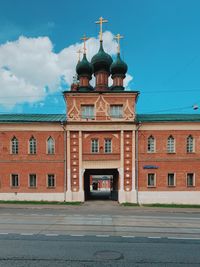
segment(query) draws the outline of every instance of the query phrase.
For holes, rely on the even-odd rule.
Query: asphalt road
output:
[[[0,236],[0,266],[5,267],[11,267],[15,266],[20,267],[75,267],[102,267],[121,266],[125,267],[138,266],[200,266],[200,240],[189,240],[158,238],[154,239],[150,238],[116,237],[99,237],[85,236],[81,237],[63,236],[47,236],[41,235],[29,236],[13,235],[11,234],[7,236]]]
[[[200,209],[194,209],[154,208],[126,207],[119,206],[116,202],[108,201],[91,201],[79,206],[35,205],[10,205],[0,204],[0,267],[15,266],[19,267],[46,266],[73,266],[85,266],[160,266],[200,266]]]

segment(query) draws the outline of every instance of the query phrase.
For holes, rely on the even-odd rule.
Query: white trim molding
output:
[[[138,194],[138,200],[139,204],[149,204],[153,203],[170,204],[200,204],[200,191],[172,191],[174,192],[168,191],[153,191],[149,192],[145,191],[139,191]]]

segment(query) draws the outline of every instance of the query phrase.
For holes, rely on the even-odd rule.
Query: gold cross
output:
[[[78,55],[78,61],[80,61],[80,56],[82,52],[82,50],[80,49],[77,51]]]
[[[82,38],[80,39],[83,40],[84,44],[83,50],[85,55],[86,53],[86,41],[90,38],[88,37],[84,34]]]
[[[94,22],[97,24],[100,24],[100,32],[99,33],[100,37],[100,41],[102,41],[102,27],[103,23],[107,23],[109,21],[105,19],[104,20],[102,16],[101,18],[100,16],[99,21]]]
[[[118,33],[114,38],[118,40],[117,41],[118,45],[117,52],[120,53],[120,39],[124,38],[124,36],[123,36]]]

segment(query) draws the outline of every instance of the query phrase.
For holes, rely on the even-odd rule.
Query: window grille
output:
[[[173,173],[168,173],[168,186],[175,186],[175,174]]]
[[[29,141],[29,148],[30,154],[36,154],[36,139],[33,137],[31,137]]]
[[[94,153],[98,153],[99,151],[99,144],[98,139],[92,139],[91,142],[91,152]]]
[[[55,187],[55,178],[54,174],[48,174],[48,187]]]
[[[105,153],[111,153],[112,151],[112,143],[111,139],[105,139],[105,144],[103,145],[105,145],[104,149]]]
[[[175,140],[173,136],[169,136],[167,142],[167,152],[170,153],[174,153],[175,151]]]
[[[194,186],[194,173],[187,173],[187,185],[188,187],[193,186]]]
[[[156,184],[155,177],[155,173],[149,173],[148,176],[148,187],[154,187]]]
[[[51,137],[49,137],[47,141],[47,153],[50,154],[54,154],[55,152],[55,143],[53,138]]]
[[[94,119],[94,105],[82,105],[81,108],[81,118],[84,119]]]
[[[110,116],[113,118],[122,118],[123,116],[123,105],[111,105],[110,108]]]
[[[18,154],[18,139],[15,137],[13,137],[11,141],[11,146],[12,154]]]
[[[14,187],[18,187],[19,185],[19,179],[18,174],[12,174],[11,177],[11,186]]]
[[[155,152],[155,140],[153,136],[150,136],[148,139],[148,146],[147,150],[148,148],[148,152],[152,153]]]
[[[190,134],[187,138],[187,153],[191,153],[194,152],[194,139]]]
[[[29,186],[32,187],[36,187],[36,174],[30,174],[29,177]]]

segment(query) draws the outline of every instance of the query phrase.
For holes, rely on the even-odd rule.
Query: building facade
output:
[[[127,69],[127,64],[121,59],[119,48],[115,61],[104,51],[102,38],[100,38],[99,50],[89,63],[84,49],[83,59],[77,63],[76,70],[79,82],[74,82],[69,90],[63,92],[66,103],[66,114],[39,114],[35,115],[25,114],[16,115],[10,114],[0,116],[0,200],[84,201],[89,198],[91,187],[91,177],[107,176],[113,178],[109,182],[111,193],[111,198],[121,203],[125,202],[136,203],[165,203],[200,204],[200,115],[148,115],[136,114],[135,108],[139,93],[138,91],[126,91],[123,84]],[[89,85],[93,74],[95,78],[95,87]],[[109,76],[112,80],[112,86],[108,85]]]

